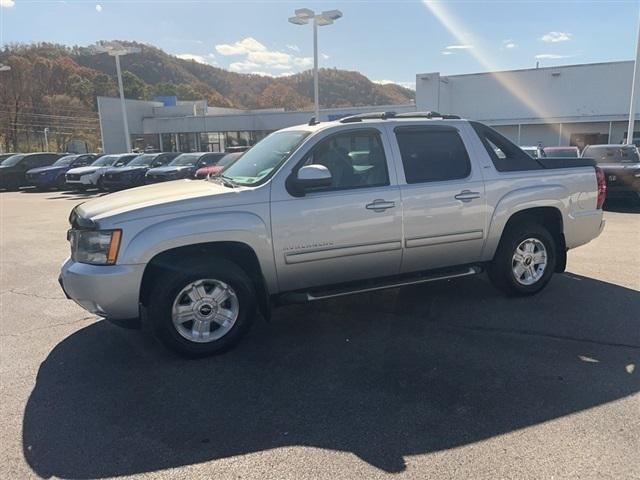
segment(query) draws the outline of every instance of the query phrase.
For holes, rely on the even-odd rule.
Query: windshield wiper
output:
[[[230,188],[234,188],[238,186],[238,185],[234,180],[229,177],[224,176],[219,174],[217,175],[209,176],[208,179],[213,180],[217,180],[222,184]]]

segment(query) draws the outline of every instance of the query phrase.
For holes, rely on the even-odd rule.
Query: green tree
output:
[[[136,75],[128,71],[124,71],[122,75],[123,85],[124,92],[125,98],[136,99],[143,99],[147,98],[148,88],[145,82]]]

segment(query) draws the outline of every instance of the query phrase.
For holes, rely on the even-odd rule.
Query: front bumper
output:
[[[145,265],[119,265],[105,266],[84,264],[67,259],[62,267],[59,279],[60,284],[66,296],[91,313],[104,317],[115,322],[139,318],[140,314],[139,303],[139,294]]]

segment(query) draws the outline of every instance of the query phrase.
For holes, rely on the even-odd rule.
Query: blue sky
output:
[[[80,0],[0,0],[0,43],[47,41],[68,44],[88,45],[98,40],[123,39],[151,43],[172,54],[186,56],[234,71],[284,75],[310,68],[312,52],[311,26],[295,26],[286,21],[295,8],[306,7],[316,10],[340,9],[345,16],[333,25],[319,28],[321,66],[359,71],[376,81],[392,81],[411,86],[417,73],[438,71],[445,75],[501,69],[530,68],[538,61],[543,66],[633,59],[640,6],[640,1],[520,1],[470,0],[433,2],[413,1],[246,1]]]

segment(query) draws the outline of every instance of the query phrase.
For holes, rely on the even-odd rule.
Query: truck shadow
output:
[[[218,357],[192,362],[168,354],[143,332],[121,330],[102,321],[78,331],[56,346],[41,366],[23,418],[23,447],[26,460],[40,477],[99,478],[138,474],[287,446],[309,446],[352,453],[385,472],[402,472],[405,468],[404,457],[461,446],[568,415],[640,392],[640,327],[637,314],[640,309],[640,292],[577,275],[559,275],[542,294],[528,299],[504,299],[482,277],[366,294],[310,305],[284,307],[275,311],[271,324],[259,320],[250,334],[235,350]]]

